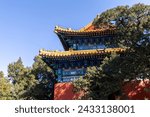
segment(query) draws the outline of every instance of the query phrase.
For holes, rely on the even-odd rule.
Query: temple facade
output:
[[[40,56],[42,56],[43,60],[54,70],[56,77],[57,84],[59,82],[71,82],[75,79],[79,78],[81,76],[85,75],[88,66],[89,67],[96,66],[100,65],[104,57],[113,52],[117,52],[119,53],[123,51],[125,49],[119,48],[114,44],[115,32],[115,28],[113,25],[109,24],[104,24],[99,28],[98,28],[91,23],[86,26],[85,27],[78,30],[74,30],[70,28],[64,28],[57,26],[55,28],[54,32],[58,35],[59,39],[61,42],[64,49],[64,51],[54,51],[40,50]]]

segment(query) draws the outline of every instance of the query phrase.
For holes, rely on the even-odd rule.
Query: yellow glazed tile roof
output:
[[[83,56],[92,55],[96,55],[108,53],[117,52],[121,52],[125,51],[125,49],[119,48],[109,48],[107,49],[102,49],[88,50],[76,50],[62,51],[52,51],[40,50],[39,55],[43,57],[55,57],[53,58],[58,57],[64,57],[79,56]]]

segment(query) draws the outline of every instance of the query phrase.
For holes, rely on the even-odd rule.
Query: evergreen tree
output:
[[[115,41],[116,39],[116,44],[121,47],[125,47],[126,49],[126,51],[124,55],[124,58],[121,58],[122,60],[118,67],[120,68],[120,72],[122,72],[122,76],[125,78],[131,79],[140,78],[144,79],[146,78],[150,78],[150,30],[150,5],[138,4],[136,4],[131,7],[127,6],[121,6],[108,10],[100,15],[96,18],[95,19],[93,23],[97,26],[100,26],[102,22],[103,23],[111,23],[113,22],[116,28],[115,31],[116,36],[117,34]]]
[[[4,75],[2,71],[0,73],[0,100],[6,100],[13,99],[12,96],[12,86],[9,81],[8,79],[4,78]]]
[[[12,88],[13,98],[16,99],[33,99],[35,100],[46,99],[48,100],[53,99],[54,91],[53,93],[54,87],[54,83],[53,85],[54,79],[54,75],[52,69],[45,64],[47,63],[44,63],[40,56],[36,56],[34,60],[35,60],[32,67],[24,67],[23,63],[20,57],[16,62],[14,62],[8,65],[8,76],[12,81]]]
[[[54,94],[53,90],[54,92],[54,84],[52,83],[55,83],[54,75],[52,69],[42,60],[40,56],[36,56],[34,60],[34,62],[32,68],[32,73],[35,77],[37,81],[38,79],[38,83],[34,88],[34,92],[33,94],[35,99],[41,99],[48,100],[53,99]]]
[[[99,27],[100,26],[104,23],[109,24],[113,24],[115,27],[115,34],[117,35],[115,40],[118,45],[122,47],[128,47],[132,50],[138,47],[149,45],[150,23],[150,5],[138,4],[136,4],[131,7],[127,6],[119,6],[115,8],[111,9],[108,10],[99,15],[94,19],[93,24]]]
[[[31,74],[31,68],[25,68],[22,62],[21,58],[20,57],[17,61],[8,65],[8,76],[11,80],[12,78],[13,89],[13,93],[14,99],[32,99],[32,97],[33,96],[29,95],[28,91],[29,91],[34,87],[32,86],[36,85],[37,81],[34,76],[34,75]]]

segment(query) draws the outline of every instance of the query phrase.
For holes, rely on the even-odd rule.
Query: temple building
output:
[[[88,67],[97,66],[99,66],[104,58],[105,57],[110,54],[114,52],[119,53],[121,53],[125,50],[122,48],[118,48],[118,46],[114,44],[115,38],[115,29],[114,25],[110,24],[103,24],[99,27],[95,26],[91,23],[86,26],[78,30],[74,30],[70,28],[64,28],[57,26],[56,26],[54,31],[57,35],[62,44],[64,51],[62,51],[40,50],[40,51],[39,55],[43,57],[42,58],[54,71],[56,80],[54,88],[54,99],[76,99],[81,95],[79,94],[75,95],[72,91],[73,87],[71,82],[76,79],[77,79],[81,76],[84,76]],[[141,97],[140,93],[133,93],[135,97],[132,95],[132,90],[139,92],[139,88],[135,89],[136,87],[131,88],[132,84],[127,84],[124,91],[125,91],[129,98],[130,99],[138,99],[136,98],[137,94],[142,100],[144,96]],[[150,97],[150,95],[144,92],[145,93],[141,95],[145,95],[146,97]],[[135,86],[140,86],[136,81]],[[144,86],[143,89],[141,86],[141,90],[144,90]],[[148,82],[148,87],[150,86]]]
[[[65,51],[52,51],[40,50],[40,54],[45,62],[55,71],[56,77],[57,82],[70,82],[75,79],[79,78],[79,77],[84,75],[86,72],[87,67],[100,65],[101,62],[106,55],[111,53],[112,52],[120,52],[124,50],[120,48],[119,48],[113,43],[114,39],[114,26],[109,24],[105,25],[104,25],[100,28],[93,26],[91,22],[90,24],[89,24],[85,27],[79,30],[72,30],[71,28],[67,28],[67,29],[56,26],[55,28],[55,32],[58,36],[63,46]],[[111,43],[112,44],[107,44],[107,43]]]

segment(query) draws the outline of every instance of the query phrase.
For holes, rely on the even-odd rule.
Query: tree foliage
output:
[[[104,12],[96,18],[95,19],[93,23],[97,26],[100,26],[102,22],[108,23],[112,23],[113,21],[116,28],[115,31],[116,35],[115,43],[116,43],[121,47],[126,47],[126,52],[124,55],[124,59],[122,59],[122,61],[119,66],[123,73],[125,78],[133,79],[139,77],[144,79],[145,78],[150,78],[150,50],[150,5],[138,4],[136,4],[131,7],[127,6],[119,6],[115,8],[108,10],[105,12]],[[129,67],[130,65],[130,69]]]
[[[53,99],[54,91],[53,93],[54,88],[54,84],[52,84],[56,82],[55,81],[53,71],[42,59],[40,56],[36,56],[34,60],[35,62],[33,64],[32,69],[32,73],[38,81],[37,85],[34,88],[34,90],[32,94],[33,94],[35,99],[43,99],[48,100]]]
[[[12,86],[9,81],[8,79],[4,78],[4,75],[2,71],[0,73],[0,100],[8,100],[13,99],[12,96]]]
[[[43,61],[40,56],[36,56],[34,60],[33,66],[31,67],[24,67],[23,63],[20,57],[16,62],[14,62],[8,65],[8,77],[11,79],[12,83],[12,93],[13,93],[12,97],[15,99],[32,99],[36,100],[47,99],[52,99],[53,95],[53,88],[54,84],[52,83],[54,80],[54,78],[53,73],[51,68],[46,65]]]
[[[138,4],[136,4],[131,7],[127,6],[119,6],[115,8],[107,10],[108,11],[104,12],[96,17],[93,22],[93,24],[99,27],[103,23],[109,24],[112,23],[114,24],[116,29],[115,30],[117,37],[116,35],[117,44],[124,47],[128,47],[132,48],[132,49],[136,47],[149,45],[150,25],[150,5]]]
[[[12,63],[8,65],[8,77],[12,80],[13,88],[13,95],[14,99],[32,99],[32,97],[28,95],[26,95],[27,93],[27,91],[31,90],[34,85],[36,85],[37,81],[35,78],[35,77],[31,72],[31,68],[25,67],[24,66],[22,61],[20,57],[17,61]]]

